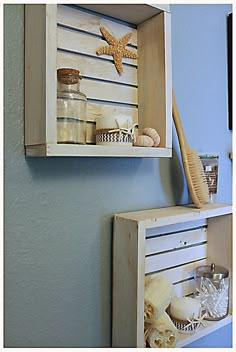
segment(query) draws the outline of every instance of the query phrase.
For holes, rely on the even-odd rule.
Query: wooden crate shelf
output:
[[[194,292],[194,275],[196,267],[214,262],[229,269],[230,277],[232,273],[232,206],[225,204],[215,204],[207,204],[201,209],[197,209],[192,206],[178,206],[117,214],[114,217],[113,260],[113,347],[137,347],[142,348],[144,343],[144,294],[145,280],[163,275],[174,285],[176,296],[185,296]],[[216,330],[232,321],[231,314],[224,319],[216,322],[206,322],[205,326],[192,335],[179,334],[179,339],[177,347],[182,347],[205,335]],[[232,311],[232,292],[230,298],[230,311]]]
[[[68,5],[39,4],[35,5],[25,5],[25,140],[26,156],[45,156],[148,157],[170,157],[172,153],[172,93],[171,66],[171,19],[168,5],[120,4],[94,4]],[[56,75],[57,68],[70,67],[80,70],[83,77],[81,84],[81,90],[88,96],[87,123],[88,136],[86,145],[75,145],[57,144],[56,93],[57,80]],[[113,148],[91,144],[95,126],[96,116],[104,113],[130,116],[137,123],[140,134],[144,127],[151,127],[157,130],[161,138],[160,147],[154,148],[117,146]],[[138,52],[139,60],[124,59],[124,72],[121,76],[117,73],[111,56],[100,57],[96,56],[96,49],[104,43],[100,30],[100,26],[105,26],[119,38],[128,32],[132,31],[131,44],[132,48]]]

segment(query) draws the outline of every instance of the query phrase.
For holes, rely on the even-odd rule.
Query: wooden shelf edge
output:
[[[140,4],[136,5],[132,4],[100,4],[96,3],[94,4],[78,4],[77,6],[94,11],[100,13],[104,15],[113,17],[119,20],[123,21],[137,25],[141,23],[162,12],[170,12],[170,4],[162,4],[158,5],[150,4]],[[138,15],[134,15],[134,6],[139,7]]]
[[[204,320],[204,325],[206,326],[199,329],[199,330],[194,333],[190,335],[180,333],[180,340],[177,342],[176,347],[178,348],[183,347],[217,330],[231,323],[232,321],[232,315],[228,315],[227,317],[221,320],[217,321],[208,321]]]
[[[154,158],[165,157],[172,157],[172,148],[155,148],[145,147],[109,146],[93,145],[53,144],[48,144],[46,145],[36,145],[26,146],[26,156],[32,156],[30,157],[41,156],[53,157],[56,156],[64,156],[87,157],[150,157]]]
[[[232,213],[232,204],[220,203],[208,203],[203,206],[200,210],[192,205],[187,205],[167,207],[154,209],[149,209],[131,212],[115,214],[116,217],[120,217],[126,219],[132,220],[140,223],[144,223],[147,230],[148,229],[163,226],[184,222],[219,216],[230,214]]]
[[[29,145],[25,146],[25,155],[28,156],[32,157],[45,156],[47,155],[47,150],[46,145],[42,144],[38,145]]]

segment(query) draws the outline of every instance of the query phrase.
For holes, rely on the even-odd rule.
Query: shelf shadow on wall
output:
[[[125,176],[126,177],[135,173],[139,169],[141,161],[141,158],[116,158],[111,157],[107,158],[99,157],[39,157],[26,157],[26,161],[32,174],[36,177],[50,178],[54,178],[56,179],[66,177],[72,177],[85,176],[89,178],[93,178],[97,176],[109,175],[115,174],[121,176],[119,177]]]
[[[169,183],[166,182],[166,173],[163,172],[164,168],[162,167],[163,162],[166,162],[166,160],[160,160],[160,172],[163,188],[166,194],[170,193],[172,196],[174,203],[174,204],[178,205],[183,204],[183,200],[185,200],[185,184],[186,182],[181,158],[179,154],[176,150],[174,146],[173,145],[172,154],[172,158],[169,159]]]

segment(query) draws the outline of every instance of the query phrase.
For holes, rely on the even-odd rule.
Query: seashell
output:
[[[137,146],[150,147],[154,146],[154,142],[152,138],[146,135],[139,135],[141,136],[137,136],[135,142],[134,140],[134,145]]]
[[[160,143],[160,136],[156,130],[152,128],[147,128],[149,127],[145,128],[144,127],[143,134],[148,136],[152,138],[154,142],[154,147],[157,147]]]

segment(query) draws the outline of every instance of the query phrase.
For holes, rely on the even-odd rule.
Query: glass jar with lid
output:
[[[227,316],[229,307],[229,288],[230,284],[229,273],[228,269],[221,266],[216,265],[213,263],[209,265],[200,266],[196,268],[196,288],[195,297],[200,300],[205,317],[206,320],[219,320]]]
[[[80,71],[75,69],[69,68],[62,68],[57,70],[57,143],[67,143],[86,144],[86,107],[87,99],[85,94],[80,91]]]

